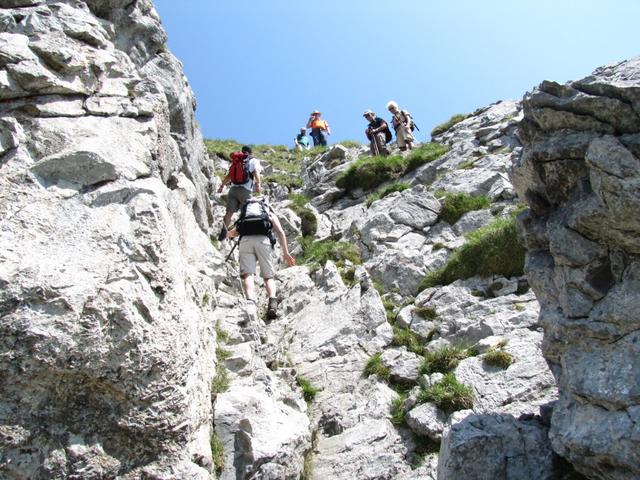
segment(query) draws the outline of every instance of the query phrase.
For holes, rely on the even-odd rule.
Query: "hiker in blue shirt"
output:
[[[309,150],[310,148],[310,142],[308,137],[306,134],[306,130],[304,127],[300,129],[300,133],[295,137],[294,141],[296,150],[300,151]]]

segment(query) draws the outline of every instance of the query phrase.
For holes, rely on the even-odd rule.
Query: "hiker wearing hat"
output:
[[[306,128],[300,128],[300,133],[295,137],[294,141],[296,150],[300,151],[309,150],[310,148],[310,144],[309,139],[306,134]]]
[[[392,115],[392,125],[396,133],[397,144],[401,151],[411,150],[413,147],[414,138],[412,132],[414,128],[414,123],[408,111],[399,109],[397,102],[391,101],[387,104],[387,108]]]
[[[370,141],[371,154],[378,156],[380,155],[385,156],[390,154],[386,146],[386,144],[393,139],[387,123],[381,117],[376,117],[374,111],[368,110],[362,114],[369,123],[367,129],[365,130],[365,134]]]
[[[245,145],[240,152],[232,152],[231,157],[232,163],[227,174],[218,189],[218,193],[222,193],[225,185],[232,183],[233,185],[229,190],[226,201],[226,210],[221,231],[218,237],[218,241],[223,241],[227,236],[228,227],[234,213],[238,211],[247,201],[251,196],[254,189],[259,193],[261,192],[261,180],[260,173],[262,169],[259,159],[253,157],[251,147]]]
[[[276,237],[281,247],[284,261],[290,266],[294,266],[296,262],[289,252],[286,236],[280,222],[273,209],[264,200],[255,197],[248,200],[243,207],[240,216],[234,228],[228,232],[228,238],[239,237],[239,263],[242,286],[247,300],[253,304],[252,309],[256,304],[254,278],[258,264],[268,296],[267,319],[272,320],[277,317],[277,305],[274,260],[274,249]]]
[[[329,135],[331,134],[329,125],[326,121],[321,119],[321,111],[315,110],[311,113],[306,127],[311,129],[311,136],[313,140],[315,146],[321,145],[326,147],[327,143],[325,135]]]

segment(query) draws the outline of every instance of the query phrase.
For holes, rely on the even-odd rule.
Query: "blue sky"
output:
[[[447,0],[325,0],[319,3],[284,0],[153,0],[169,36],[169,48],[180,59],[197,99],[197,117],[205,138],[235,139],[242,143],[292,144],[292,139],[314,109],[319,109],[332,128],[330,143],[348,139],[364,141],[365,122],[361,112],[370,108],[388,121],[387,102],[392,99],[411,112],[421,130],[418,134],[419,141],[428,140],[431,129],[457,113],[467,113],[501,99],[519,99],[543,80],[567,81],[582,78],[599,66],[639,55],[639,0],[510,0]]]

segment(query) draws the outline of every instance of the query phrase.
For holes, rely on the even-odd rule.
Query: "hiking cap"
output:
[[[243,153],[252,153],[252,148],[250,146],[247,145],[243,146],[242,149],[241,149]]]
[[[313,110],[315,111],[312,111],[310,115],[317,115],[315,114],[321,115],[321,112],[317,110]]]
[[[300,127],[300,132],[303,133],[305,133],[306,132],[306,128],[302,127],[301,129]]]
[[[363,114],[364,118],[365,117],[369,115],[371,115],[375,116],[375,114],[372,110],[368,109],[370,110],[366,110]]]

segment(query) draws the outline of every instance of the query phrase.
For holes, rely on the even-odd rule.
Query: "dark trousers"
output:
[[[324,146],[328,145],[327,144],[326,138],[322,130],[318,128],[314,128],[311,132],[311,136],[313,140],[314,146],[318,146],[319,145]]]

